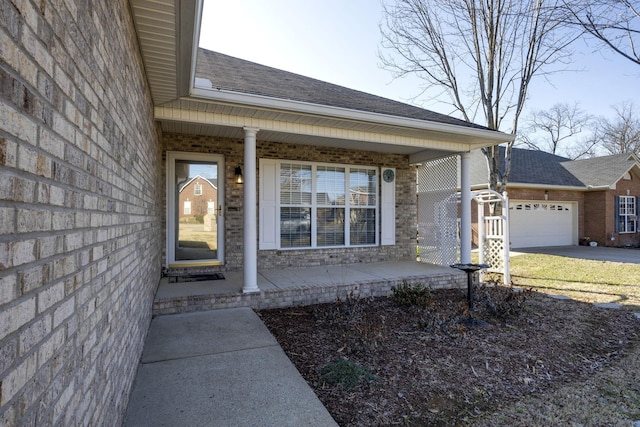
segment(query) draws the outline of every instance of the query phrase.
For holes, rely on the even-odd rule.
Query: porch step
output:
[[[249,307],[256,309],[266,309],[334,302],[339,298],[343,299],[348,296],[363,297],[372,297],[387,296],[391,294],[391,288],[399,286],[404,282],[411,285],[420,284],[435,289],[467,288],[467,275],[459,270],[443,270],[429,274],[359,281],[341,284],[325,283],[314,285],[284,285],[280,287],[274,285],[254,293],[243,293],[239,291],[223,291],[214,292],[215,285],[212,281],[207,292],[207,282],[201,282],[198,289],[185,287],[186,284],[175,284],[161,283],[160,286],[173,286],[171,293],[159,291],[153,306],[153,316],[228,308]],[[184,286],[185,292],[181,295],[177,286]]]

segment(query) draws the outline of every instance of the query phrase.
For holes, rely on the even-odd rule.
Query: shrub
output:
[[[431,289],[421,284],[410,285],[404,280],[401,286],[391,288],[393,297],[400,305],[407,306],[417,306],[423,308],[428,307],[431,303],[433,295],[432,294]]]
[[[370,371],[358,364],[344,359],[338,359],[325,366],[321,371],[321,380],[329,384],[336,385],[340,385],[346,389],[351,389],[364,381],[369,382],[377,381],[377,377],[370,372]]]
[[[484,304],[488,313],[494,317],[502,320],[506,320],[511,317],[517,317],[526,309],[526,301],[532,292],[531,288],[527,290],[511,286],[502,286],[495,284],[489,286],[482,284],[477,289],[476,293],[478,301]]]

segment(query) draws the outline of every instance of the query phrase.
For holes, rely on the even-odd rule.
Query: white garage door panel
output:
[[[543,203],[537,202],[510,202],[510,226],[511,248],[572,245],[575,227],[574,220],[574,214],[575,204],[569,203]]]

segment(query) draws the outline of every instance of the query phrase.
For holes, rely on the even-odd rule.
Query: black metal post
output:
[[[458,269],[466,272],[467,276],[468,291],[467,295],[468,303],[468,307],[470,312],[474,309],[474,296],[473,275],[477,270],[485,269],[490,266],[486,264],[454,264],[449,267]]]
[[[473,309],[474,305],[474,298],[473,281],[473,277],[474,271],[467,271],[468,293],[468,306],[470,313]]]

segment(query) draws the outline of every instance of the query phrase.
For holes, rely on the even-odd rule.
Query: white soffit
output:
[[[178,77],[176,36],[177,32],[176,15],[176,0],[130,0],[131,8],[147,76],[151,89],[154,104],[159,105],[177,98],[177,81]]]

